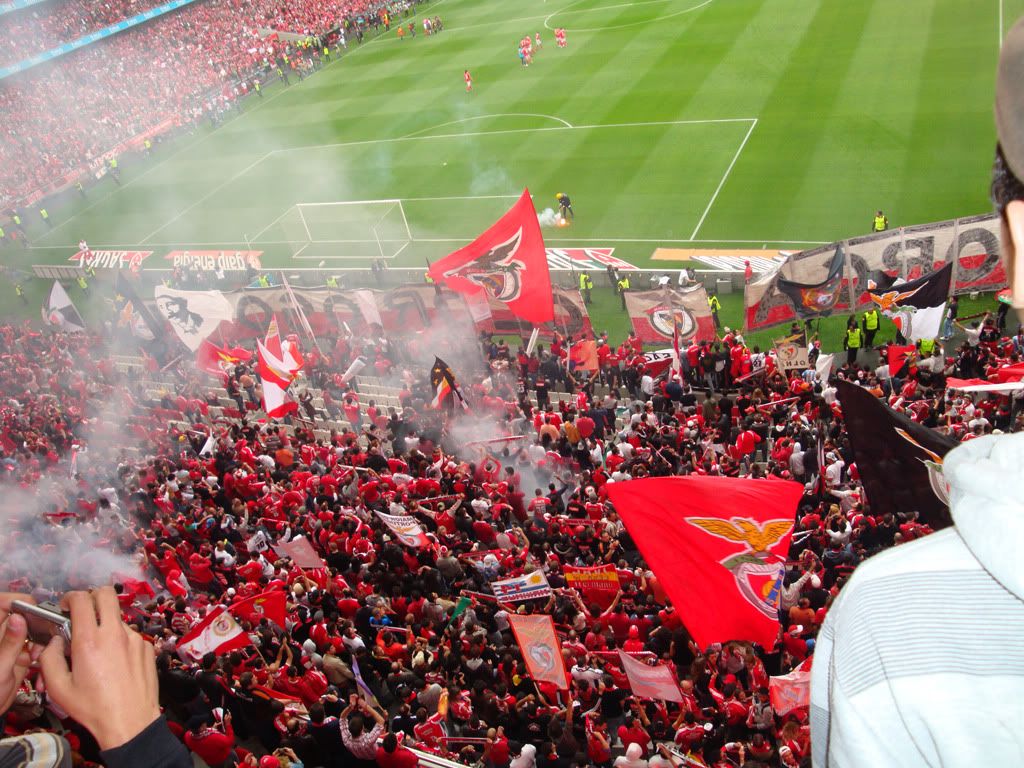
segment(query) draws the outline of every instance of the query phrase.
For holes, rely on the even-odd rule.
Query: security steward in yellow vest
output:
[[[579,289],[586,305],[591,304],[591,292],[594,286],[593,281],[588,272],[582,272],[579,276]]]
[[[918,340],[917,347],[920,354],[920,358],[923,360],[933,355],[937,346],[936,339],[925,338]]]
[[[617,281],[617,291],[619,294],[621,299],[622,309],[626,311],[626,301],[625,297],[626,293],[630,288],[630,281],[628,276],[624,275]]]
[[[260,274],[258,278],[259,287],[264,288],[270,288],[270,283],[268,275],[264,274]]]
[[[847,328],[844,340],[844,347],[847,351],[847,364],[852,365],[856,362],[857,354],[862,345],[863,335],[859,327],[855,324],[852,324]]]
[[[15,290],[16,294],[23,304],[27,304],[28,302],[22,285],[20,283],[15,285]]]
[[[881,210],[878,210],[872,221],[872,232],[881,232],[887,230],[889,226],[888,220]]]
[[[41,218],[46,224],[49,228],[53,228],[48,212],[45,208],[39,208],[39,214]]]
[[[708,304],[713,317],[716,330],[721,329],[721,324],[719,318],[719,310],[721,309],[721,305],[716,295],[711,295],[708,299]]]
[[[874,346],[874,338],[880,326],[880,314],[877,309],[873,308],[864,313],[862,320],[862,327],[864,334],[864,344],[866,348],[870,348]]]
[[[327,277],[326,282],[326,286],[330,289],[335,289],[339,288],[337,277],[333,275]]]

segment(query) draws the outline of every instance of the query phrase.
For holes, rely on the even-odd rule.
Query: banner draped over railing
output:
[[[747,285],[745,297],[745,329],[755,330],[789,322],[799,318],[848,313],[865,309],[872,304],[867,292],[869,280],[881,283],[896,277],[911,281],[949,263],[953,264],[952,294],[998,290],[1006,285],[1006,276],[1000,261],[999,217],[989,214],[895,229],[820,246],[791,255],[778,269]],[[834,302],[823,302],[820,311],[806,304],[798,306],[791,289],[789,293],[779,289],[779,281],[810,286],[825,283],[833,256],[840,247],[844,254],[841,289]]]
[[[414,334],[428,329],[440,320],[449,325],[464,325],[468,332],[483,331],[501,335],[529,334],[533,326],[517,319],[496,300],[485,306],[483,315],[473,316],[462,297],[429,285],[406,285],[387,290],[291,287],[291,296],[285,287],[253,288],[217,293],[217,299],[230,305],[232,319],[222,322],[210,338],[218,342],[262,338],[272,315],[276,316],[283,333],[307,334],[295,311],[296,305],[300,308],[315,336],[336,336],[351,332],[359,336],[374,332],[395,335]],[[590,320],[579,291],[554,288],[555,322],[541,326],[541,335],[550,337],[553,332],[576,334],[591,331]],[[195,316],[197,323],[205,316],[202,310],[210,293],[180,291],[175,293],[182,306],[177,309],[182,316]]]

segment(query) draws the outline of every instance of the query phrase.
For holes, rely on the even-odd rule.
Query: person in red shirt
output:
[[[597,714],[592,722],[592,728],[587,735],[587,755],[594,764],[600,766],[608,766],[611,762],[611,749],[607,723]]]
[[[398,739],[394,733],[389,732],[383,738],[381,743],[377,748],[376,761],[379,768],[416,768],[418,761],[417,755],[404,746],[398,743]]]
[[[509,741],[505,736],[503,726],[500,726],[496,729],[489,729],[487,733],[487,742],[484,748],[484,763],[495,768],[505,768],[510,764],[511,756]]]
[[[198,722],[185,733],[185,743],[188,748],[197,755],[211,768],[219,768],[234,764],[228,760],[232,757],[232,751],[234,747],[234,734],[232,726],[230,713],[225,713],[220,729],[212,722],[213,716],[204,721]]]
[[[625,724],[619,727],[618,735],[623,747],[627,750],[630,744],[636,744],[642,749],[642,757],[647,758],[650,753],[651,738],[644,726],[650,724],[642,707],[634,700],[633,705],[634,715],[627,717]]]

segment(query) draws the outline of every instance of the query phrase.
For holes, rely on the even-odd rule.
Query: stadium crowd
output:
[[[281,4],[272,0],[210,0],[193,4],[77,50],[53,62],[0,81],[0,122],[3,126],[3,139],[0,143],[0,202],[5,211],[39,190],[89,172],[96,174],[103,170],[103,157],[133,139],[153,131],[165,132],[203,119],[217,120],[243,96],[256,88],[256,81],[293,70],[297,75],[320,65],[324,46],[337,43],[339,27],[360,42],[365,28],[379,24],[383,14],[404,12],[410,4],[367,0],[303,0]],[[60,5],[54,24],[79,26],[98,13],[90,3]],[[287,42],[274,31],[307,36],[306,41]],[[19,59],[20,44],[9,47]]]
[[[992,431],[1021,429],[1006,395],[958,395],[943,388],[946,375],[975,376],[1019,361],[1021,334],[977,333],[957,349],[911,365],[896,377],[882,366],[844,365],[824,382],[810,369],[787,374],[728,328],[720,342],[689,346],[681,379],[652,376],[633,337],[616,346],[600,338],[601,372],[590,378],[569,371],[566,340],[558,338],[530,355],[483,337],[478,370],[459,371],[474,416],[453,416],[429,405],[435,395],[424,370],[410,369],[402,341],[341,337],[330,351],[306,355],[303,388],[321,393],[322,404],[302,395],[303,418],[285,426],[259,420],[259,380],[251,364],[235,364],[220,381],[184,369],[152,391],[153,371],[119,372],[109,354],[110,337],[37,331],[28,326],[0,326],[0,456],[9,524],[5,547],[49,554],[33,562],[6,558],[0,568],[7,589],[43,600],[89,582],[92,567],[113,568],[98,555],[116,554],[115,579],[124,619],[156,645],[161,707],[179,739],[209,766],[413,766],[417,760],[407,747],[490,768],[681,765],[700,757],[711,767],[809,765],[807,710],[776,717],[768,698],[768,675],[789,672],[813,652],[816,631],[853,568],[875,552],[930,533],[918,519],[874,515],[864,496],[833,379],[853,379],[914,420],[963,440]],[[705,648],[696,646],[608,500],[608,486],[641,477],[688,474],[788,478],[805,483],[781,598],[778,643],[764,648],[725,637]],[[283,595],[284,627],[265,613],[239,617],[248,639],[230,653],[191,658],[176,645],[210,610],[269,593]],[[550,613],[558,627],[572,690],[532,682],[507,617],[513,613]],[[8,736],[38,728],[62,730],[81,761],[99,760],[91,735],[35,691],[31,676],[6,720]],[[613,651],[619,649],[672,665],[684,695],[680,705],[635,698]],[[360,395],[339,373],[361,354],[394,384],[400,405],[386,409]],[[563,567],[614,564],[621,588],[609,603],[567,588]],[[511,606],[492,599],[490,582],[542,568],[553,590],[549,596]],[[427,546],[405,547],[372,511],[413,514],[429,533]],[[303,535],[325,565],[305,570],[268,546]],[[222,386],[239,407],[213,419]],[[510,439],[472,445],[460,423],[470,418],[469,432]],[[318,436],[313,429],[331,419],[347,424]]]
[[[160,5],[165,0],[109,0],[99,3],[82,3],[75,0],[59,0],[0,15],[0,39],[11,41],[13,45],[5,46],[0,55],[0,67],[11,65],[40,53],[74,41],[93,32]]]

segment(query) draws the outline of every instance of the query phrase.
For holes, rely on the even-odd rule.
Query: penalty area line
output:
[[[696,226],[691,235],[690,240],[695,240],[718,196],[725,184],[748,141],[758,123],[758,119],[754,117],[748,130],[721,179]]]

